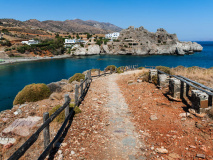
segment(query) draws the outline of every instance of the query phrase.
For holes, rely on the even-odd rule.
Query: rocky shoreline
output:
[[[4,61],[0,62],[0,65],[3,65],[17,63],[25,62],[36,61],[46,60],[55,59],[59,59],[68,58],[71,56],[69,55],[57,55],[59,56],[49,57],[29,57],[13,58],[2,58],[2,60]]]

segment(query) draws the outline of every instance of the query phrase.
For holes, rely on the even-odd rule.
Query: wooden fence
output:
[[[44,149],[43,153],[39,156],[38,160],[44,160],[50,152],[56,145],[65,129],[66,126],[71,117],[75,115],[74,109],[80,105],[86,95],[87,92],[92,81],[92,77],[96,77],[105,76],[108,74],[117,73],[117,68],[113,71],[111,67],[109,73],[107,73],[105,69],[103,74],[100,74],[100,70],[98,70],[98,75],[94,76],[91,76],[91,70],[90,70],[86,73],[85,78],[84,80],[80,79],[80,85],[76,85],[75,88],[75,104],[71,111],[69,106],[71,101],[71,98],[66,93],[65,97],[65,101],[62,107],[61,107],[54,113],[49,117],[49,113],[45,112],[43,115],[43,122],[42,126],[38,128],[38,130],[15,152],[12,155],[8,160],[17,160],[22,156],[23,156],[26,151],[31,147],[38,138],[41,132],[43,131],[44,141]],[[50,143],[50,138],[49,125],[64,109],[65,111],[65,120],[52,141]],[[121,68],[123,72],[125,71],[134,70],[138,68],[138,65],[130,65]]]

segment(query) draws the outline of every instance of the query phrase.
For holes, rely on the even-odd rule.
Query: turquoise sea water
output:
[[[196,53],[192,55],[177,56],[171,55],[142,56],[120,55],[113,56],[111,55],[101,55],[91,56],[79,57],[64,59],[39,61],[35,62],[27,62],[18,64],[2,65],[0,67],[0,89],[1,87],[0,96],[0,111],[7,109],[11,109],[13,100],[16,95],[25,85],[33,83],[46,83],[46,84],[63,79],[67,79],[76,73],[80,73],[86,70],[94,68],[99,68],[102,70],[107,66],[113,64],[117,66],[132,65],[137,64],[140,66],[157,66],[161,65],[171,67],[175,67],[180,65],[188,67],[193,66],[197,66],[207,68],[213,67],[213,42],[199,42],[205,49],[201,52]]]

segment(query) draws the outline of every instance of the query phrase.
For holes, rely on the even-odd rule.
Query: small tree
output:
[[[55,38],[59,38],[59,34],[57,33],[55,36]]]
[[[78,40],[79,39],[80,39],[78,32],[76,36]]]
[[[89,39],[93,36],[92,35],[91,36],[88,32],[87,35],[87,39]]]

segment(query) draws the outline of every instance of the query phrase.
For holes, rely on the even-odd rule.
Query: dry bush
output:
[[[72,83],[74,81],[80,82],[81,79],[85,80],[83,79],[85,79],[85,75],[81,73],[77,73],[75,74],[70,78],[69,79],[69,83]]]
[[[187,68],[182,66],[179,66],[175,68],[170,69],[172,70],[172,71],[175,75],[179,75],[183,76],[200,83],[205,85],[211,88],[213,88],[213,68],[211,68],[207,69],[198,67],[194,66],[196,67],[191,67]]]
[[[111,67],[113,72],[114,71],[115,71],[116,66],[114,65],[110,65],[105,68],[106,73],[108,70],[109,72]]]
[[[213,119],[213,106],[208,112],[208,116],[212,119]]]
[[[64,121],[65,119],[65,110],[63,110],[54,120],[55,122],[59,122],[60,123]],[[58,105],[54,107],[50,110],[50,113],[49,111],[50,116],[58,110],[61,106],[62,105]],[[75,107],[74,112],[75,110],[75,114],[81,113],[81,111],[79,107]],[[71,110],[74,106],[74,104],[70,104],[69,109],[70,107],[70,112]]]
[[[156,69],[160,70],[168,74],[172,74],[171,69],[169,67],[161,66],[157,66]]]
[[[26,86],[25,86],[16,96],[14,100],[13,105],[20,104],[22,104],[26,102],[34,102],[48,98],[50,95],[50,90],[46,84],[31,84]]]

